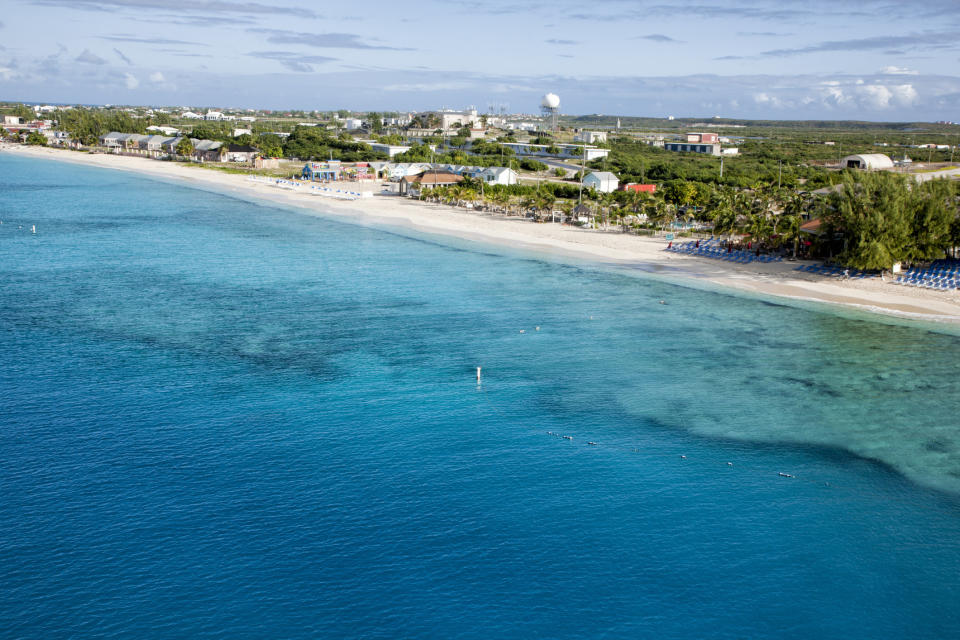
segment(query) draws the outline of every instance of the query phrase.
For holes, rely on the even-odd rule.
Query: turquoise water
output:
[[[632,273],[461,242],[362,227],[118,173],[0,155],[0,428],[0,637],[44,637],[845,638],[953,637],[960,625],[960,426],[955,415],[960,339],[952,335],[685,288]]]

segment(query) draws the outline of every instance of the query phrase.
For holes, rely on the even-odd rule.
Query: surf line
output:
[[[762,469],[754,466],[741,464],[735,465],[732,461],[724,459],[720,461],[716,459],[706,458],[690,460],[686,454],[679,454],[679,458],[683,464],[699,464],[722,468],[735,469],[753,474],[798,481],[821,487],[835,488],[835,485],[829,482],[800,477],[792,473],[781,471],[774,472],[768,469]],[[513,422],[486,396],[491,392],[488,386],[479,383],[480,367],[477,367],[478,381],[476,388],[480,393],[484,404],[506,422]],[[593,440],[585,442],[585,446],[627,453],[638,453],[643,451],[642,447],[631,445],[618,445],[604,444]],[[547,430],[545,434],[557,439],[573,442],[575,436]],[[540,427],[534,427],[524,424],[523,426],[532,431],[541,431]],[[688,430],[682,415],[678,413],[683,429]]]

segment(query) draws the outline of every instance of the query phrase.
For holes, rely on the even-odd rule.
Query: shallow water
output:
[[[0,633],[5,637],[519,637],[949,637],[960,625],[960,427],[954,414],[960,339],[955,336],[688,288],[604,268],[454,241],[361,227],[108,171],[0,155],[0,387],[3,392],[0,439]]]

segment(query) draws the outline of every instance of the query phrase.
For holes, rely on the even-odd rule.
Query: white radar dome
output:
[[[543,98],[541,104],[544,107],[554,109],[558,108],[560,104],[560,97],[553,93],[547,93]]]

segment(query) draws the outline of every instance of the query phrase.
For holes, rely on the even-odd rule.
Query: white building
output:
[[[541,145],[524,143],[501,143],[502,145],[511,149],[519,156],[553,156],[581,160],[585,162],[606,157],[610,154],[609,150],[584,145],[570,144]],[[547,151],[551,146],[556,147],[558,153],[552,154]]]
[[[181,118],[186,119],[204,119],[204,115],[190,111],[185,111],[181,114]]]
[[[583,131],[576,135],[574,139],[577,141],[583,142],[588,144],[605,143],[607,142],[607,132],[587,131]]]
[[[480,127],[481,121],[475,108],[467,111],[461,111],[443,110],[435,112],[440,118],[441,122],[440,127],[444,130],[458,129],[463,126],[476,127]]]
[[[232,134],[234,138],[241,135],[252,135],[252,130],[248,128],[234,128]]]
[[[252,116],[242,116],[238,119],[245,122],[254,122],[256,121],[256,117]]]
[[[721,149],[721,155],[728,156],[735,156],[739,154],[739,151],[737,147],[727,147]]]
[[[145,128],[148,131],[154,131],[159,132],[167,136],[175,136],[179,134],[179,130],[173,127],[165,126],[152,125]]]
[[[602,172],[590,172],[583,180],[583,185],[588,188],[591,188],[599,192],[608,193],[615,191],[620,183],[617,176],[610,172]]]
[[[224,114],[219,111],[208,110],[204,117],[205,120],[210,121],[220,121],[224,119]]]
[[[890,169],[894,167],[893,161],[887,156],[883,154],[858,154],[845,157],[840,161],[840,168],[850,168],[868,170]]]
[[[373,151],[387,153],[390,158],[392,158],[396,155],[407,151],[412,147],[404,145],[392,145],[374,142],[369,143],[369,144]]]
[[[488,167],[477,173],[477,177],[481,179],[487,184],[513,185],[518,183],[519,178],[517,172],[512,169],[503,167]]]
[[[347,118],[344,125],[346,130],[355,130],[363,128],[363,122],[361,119],[353,118]]]

